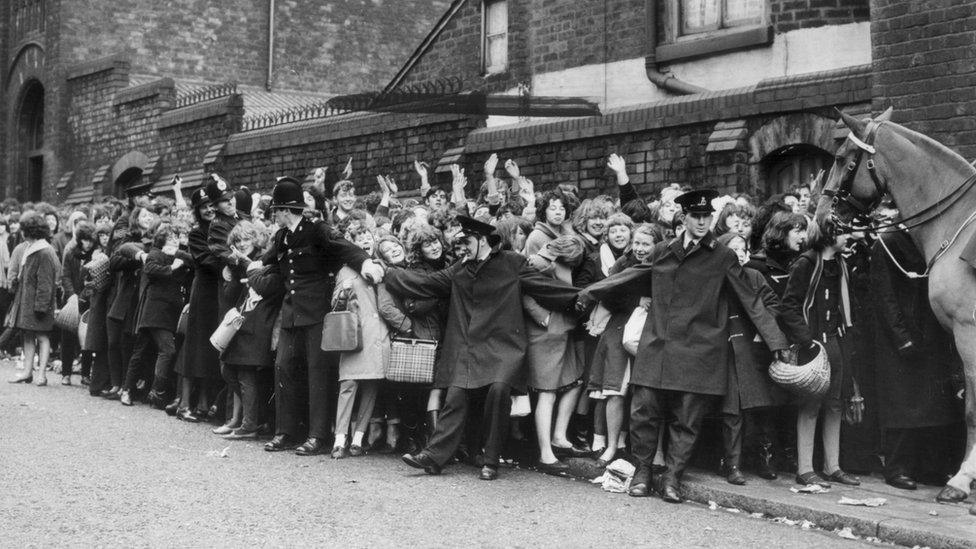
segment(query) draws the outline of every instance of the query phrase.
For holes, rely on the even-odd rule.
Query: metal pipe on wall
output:
[[[266,91],[272,91],[274,63],[274,39],[275,17],[275,0],[268,0],[268,33],[267,56],[267,64],[266,87]]]
[[[646,14],[646,41],[645,64],[646,75],[651,82],[660,88],[671,92],[684,95],[707,92],[708,90],[680,80],[671,74],[665,74],[658,71],[656,59],[657,31],[657,0],[646,0],[645,4]]]

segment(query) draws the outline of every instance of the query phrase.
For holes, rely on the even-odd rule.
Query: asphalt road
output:
[[[225,546],[234,545],[391,547],[395,546],[616,547],[643,546],[694,547],[855,547],[869,544],[692,504],[668,505],[657,499],[636,500],[625,495],[607,493],[585,482],[545,476],[531,471],[503,469],[499,481],[479,481],[473,468],[453,465],[440,477],[430,477],[406,466],[393,456],[370,456],[334,461],[325,456],[308,458],[263,452],[262,443],[251,441],[228,442],[211,434],[208,425],[182,423],[140,404],[130,408],[89,396],[84,388],[58,386],[59,376],[48,375],[53,385],[44,388],[5,383],[16,372],[10,363],[0,363],[0,525],[0,546]]]

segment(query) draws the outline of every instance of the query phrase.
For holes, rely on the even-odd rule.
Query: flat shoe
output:
[[[33,375],[29,375],[25,377],[12,378],[7,382],[9,383],[15,384],[20,383],[32,383],[33,379]]]
[[[62,376],[61,385],[65,386],[69,386],[72,384],[70,376]]]
[[[795,481],[798,484],[806,486],[809,485],[817,484],[825,488],[829,488],[832,486],[816,473],[811,471],[803,474],[797,474]]]
[[[896,488],[906,490],[917,490],[917,482],[908,476],[903,474],[899,474],[885,479],[887,484]]]
[[[401,458],[404,463],[414,468],[423,469],[427,474],[434,475],[440,474],[442,470],[441,466],[438,464],[427,454],[421,452],[416,454],[404,454]]]
[[[295,454],[301,456],[311,456],[323,454],[328,451],[326,446],[320,438],[309,437],[302,445],[295,449]]]
[[[223,436],[232,433],[235,429],[234,427],[225,424],[218,427],[212,429],[212,433]]]
[[[350,453],[344,446],[335,446],[332,450],[331,454],[331,458],[336,460],[343,459],[349,457]]]
[[[35,384],[36,386],[41,387],[45,386],[49,383],[48,382],[46,378],[38,380]]]
[[[201,420],[192,412],[188,409],[179,409],[176,414],[176,418],[182,421],[193,423],[197,423]]]
[[[540,461],[537,461],[535,465],[536,470],[545,474],[556,476],[564,476],[569,471],[569,467],[566,463],[557,460],[555,462],[547,464]]]
[[[590,455],[590,451],[586,449],[574,445],[569,447],[564,447],[552,445],[551,447],[554,455],[558,458],[565,457],[586,457]]]
[[[364,455],[365,453],[362,446],[358,445],[352,445],[349,449],[349,455],[353,457],[359,457]]]
[[[646,483],[638,483],[631,486],[628,491],[628,495],[632,497],[649,497],[652,495],[651,491]]]
[[[492,481],[498,478],[498,472],[497,467],[493,467],[485,464],[482,468],[479,475],[479,480]]]
[[[274,436],[271,440],[264,445],[264,450],[270,452],[275,452],[287,450],[294,448],[298,443],[288,435],[284,434],[280,434]]]
[[[223,436],[224,439],[231,440],[237,440],[256,439],[258,435],[258,430],[249,431],[245,431],[239,428]]]
[[[936,498],[936,501],[942,503],[955,503],[964,501],[967,497],[966,493],[952,486],[946,485],[939,493]]]
[[[827,476],[827,480],[833,481],[842,484],[852,486],[859,486],[861,483],[858,478],[841,470],[839,470]]]

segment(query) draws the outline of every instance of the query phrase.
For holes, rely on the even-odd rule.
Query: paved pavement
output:
[[[477,480],[475,468],[452,465],[441,477],[430,477],[409,468],[393,456],[369,456],[336,461],[326,458],[264,453],[259,442],[227,442],[209,433],[209,426],[182,423],[145,406],[123,407],[119,403],[90,398],[82,387],[12,385],[0,381],[0,516],[3,520],[2,546],[98,545],[173,546],[281,545],[296,546],[456,546],[611,547],[639,546],[752,547],[853,547],[870,543],[842,539],[829,532],[801,529],[691,503],[674,507],[655,499],[636,500],[625,495],[606,493],[584,481],[550,477],[523,470],[503,470],[500,480],[490,483]],[[16,372],[8,362],[0,365],[0,380],[5,381]]]

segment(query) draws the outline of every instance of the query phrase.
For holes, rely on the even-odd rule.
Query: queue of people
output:
[[[213,434],[231,440],[267,439],[264,450],[347,459],[370,453],[401,453],[405,463],[434,475],[457,459],[477,465],[484,480],[497,479],[499,467],[527,454],[540,472],[566,474],[566,457],[592,457],[602,466],[624,457],[637,464],[628,494],[680,502],[683,471],[712,448],[728,483],[745,484],[747,471],[768,480],[788,471],[800,485],[860,484],[854,473],[879,472],[894,487],[913,490],[919,482],[941,484],[962,458],[955,432],[962,420],[960,361],[927,305],[923,259],[903,230],[873,235],[832,221],[814,222],[810,185],[757,202],[754,198],[671,184],[649,198],[630,183],[624,159],[613,153],[606,162],[617,192],[585,198],[573,184],[538,192],[511,159],[501,167],[494,153],[483,165],[484,182],[471,193],[464,169],[452,165],[450,189],[431,184],[426,164],[415,162],[420,197],[399,200],[396,180],[377,175],[375,192],[359,197],[350,162],[331,185],[325,168],[316,169],[313,184],[279,177],[269,197],[232,184],[216,174],[186,200],[177,176],[171,197],[139,197],[71,207],[3,202],[0,223],[0,303],[6,314],[0,347],[23,365],[11,382],[46,386],[50,369],[68,386],[77,367],[90,396],[156,408],[189,423],[211,423]],[[430,342],[437,347],[429,384],[388,379],[393,344],[401,339]],[[792,393],[768,374],[769,363],[806,363],[818,355],[829,363],[829,387],[816,395]],[[357,345],[343,348],[327,318],[339,311],[352,313]],[[54,320],[76,305],[84,331]]]

